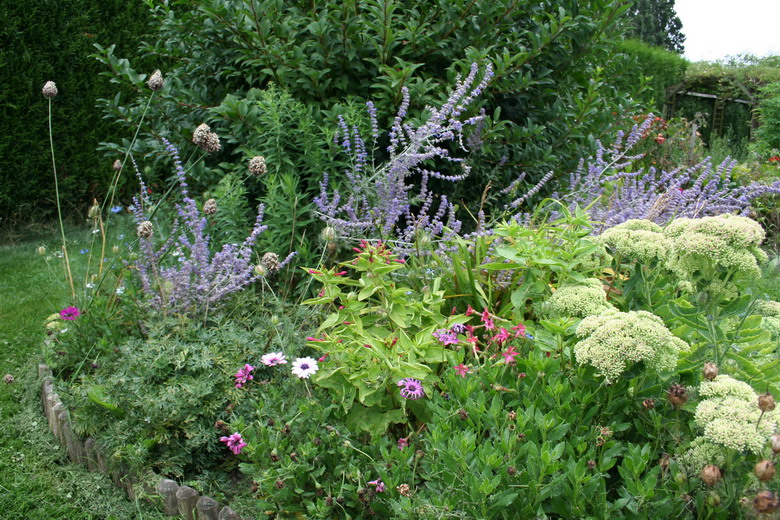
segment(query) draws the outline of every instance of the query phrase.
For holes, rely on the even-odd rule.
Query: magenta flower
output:
[[[272,352],[262,356],[261,361],[264,365],[269,366],[274,366],[287,363],[286,356],[281,352]]]
[[[220,438],[220,441],[226,443],[227,447],[236,455],[239,455],[243,447],[247,445],[243,440],[240,433],[237,432],[230,436],[224,436]]]
[[[251,373],[255,368],[247,363],[243,368],[239,369],[239,371],[235,374],[236,382],[235,384],[236,388],[240,388],[249,381],[253,379]]]
[[[501,327],[499,333],[498,333],[494,336],[493,336],[492,340],[498,343],[502,343],[506,341],[506,340],[510,338],[510,334],[509,333],[504,327]]]
[[[468,367],[461,363],[461,364],[458,365],[454,367],[454,369],[458,375],[459,375],[464,378],[466,377],[466,373],[470,371],[469,367]]]
[[[525,326],[521,323],[519,323],[519,324],[512,327],[511,328],[511,329],[516,331],[515,336],[515,337],[519,337],[523,336],[523,338],[526,334],[526,330]]]
[[[66,320],[74,320],[80,316],[81,314],[80,310],[76,307],[72,306],[68,306],[60,311],[60,315],[61,319]]]
[[[424,396],[425,394],[421,381],[413,378],[405,378],[398,381],[397,385],[401,388],[400,392],[403,398],[414,400],[418,399]]]
[[[377,480],[367,482],[370,485],[374,485],[378,493],[384,492],[386,488],[385,484],[380,480],[382,479],[375,479]]]
[[[501,355],[505,357],[505,362],[508,364],[514,364],[515,360],[514,361],[514,357],[519,355],[519,353],[515,351],[514,346],[510,345],[506,351],[501,353]]]
[[[408,447],[409,443],[409,441],[407,437],[403,437],[398,439],[397,443],[398,447],[399,450],[403,450],[404,448]]]

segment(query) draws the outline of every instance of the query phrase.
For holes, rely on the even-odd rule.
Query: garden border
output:
[[[38,364],[38,376],[41,383],[41,396],[44,414],[47,420],[49,428],[62,445],[66,448],[69,459],[73,462],[85,466],[90,471],[110,475],[115,485],[126,492],[129,499],[134,501],[137,497],[135,485],[139,482],[125,466],[112,464],[97,447],[95,438],[81,439],[72,429],[70,413],[54,389],[53,373],[46,364]],[[150,494],[149,502],[168,515],[182,518],[186,520],[242,520],[229,506],[220,507],[219,503],[210,497],[201,495],[194,489],[185,485],[181,485],[170,479],[162,478],[153,489],[144,484],[144,491]]]

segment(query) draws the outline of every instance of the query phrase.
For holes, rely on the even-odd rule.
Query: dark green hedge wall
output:
[[[630,57],[634,68],[622,76],[638,82],[641,77],[650,77],[643,101],[647,107],[662,116],[666,88],[683,80],[689,62],[677,54],[662,48],[651,46],[639,40],[630,39],[619,43],[620,51]],[[630,85],[624,85],[624,89],[630,89]]]
[[[94,152],[99,141],[121,138],[121,129],[102,119],[101,112],[94,107],[96,98],[113,95],[118,88],[98,73],[105,69],[90,54],[95,52],[93,43],[116,44],[123,54],[134,56],[149,22],[148,6],[138,0],[38,0],[17,2],[3,1],[0,13],[0,113],[4,129],[0,136],[0,226],[47,217],[54,211],[54,190],[47,127],[47,103],[41,94],[41,88],[48,79],[56,82],[60,94],[53,100],[53,133],[63,207],[71,216],[79,214],[92,197],[104,192],[111,173],[111,159]]]

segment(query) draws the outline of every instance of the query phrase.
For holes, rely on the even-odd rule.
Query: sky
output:
[[[739,54],[749,53],[760,57],[773,54],[780,55],[780,0],[675,0],[675,9],[683,24],[682,31],[686,36],[684,57],[692,61],[712,61]]]

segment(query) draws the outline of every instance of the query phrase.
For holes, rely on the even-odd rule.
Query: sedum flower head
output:
[[[694,418],[696,425],[703,430],[703,437],[711,443],[740,451],[750,451],[754,453],[759,453],[775,431],[780,421],[780,415],[775,411],[764,412],[763,417],[759,408],[756,393],[751,391],[748,396],[742,387],[724,380],[722,386],[731,388],[738,396],[717,396],[711,397],[701,402],[697,406]]]
[[[758,301],[755,306],[755,314],[762,317],[762,327],[770,332],[771,336],[775,339],[780,339],[780,302],[768,300],[769,301]]]
[[[710,381],[703,381],[699,387],[699,395],[706,398],[715,397],[733,397],[749,401],[755,398],[755,393],[750,385],[726,375],[719,375]]]
[[[689,476],[693,476],[698,475],[703,468],[708,465],[713,465],[722,467],[726,464],[725,451],[723,446],[711,442],[704,437],[697,437],[690,444],[688,450],[678,457],[678,461],[684,472]]]
[[[42,93],[45,98],[51,99],[57,96],[58,92],[55,82],[51,81],[47,81],[42,89]]]
[[[733,270],[737,275],[752,278],[760,276],[759,264],[767,261],[767,256],[759,247],[765,236],[764,231],[758,223],[746,217],[727,214],[714,217],[706,217],[699,219],[680,218],[675,220],[663,232],[671,242],[671,248],[667,266],[682,277],[687,278],[697,271],[705,273],[718,269]]]
[[[679,351],[688,350],[688,345],[682,340],[676,337],[665,327],[661,318],[645,311],[632,311],[625,313],[612,310],[600,315],[587,317],[578,325],[577,336],[583,339],[576,344],[574,349],[577,362],[592,365],[610,382],[618,377],[634,363],[643,361],[649,369],[658,372],[669,371],[675,368]]]
[[[662,261],[666,259],[672,246],[670,240],[663,235],[663,231],[660,226],[648,220],[632,219],[606,230],[597,238],[597,242],[609,247],[614,252],[625,258],[642,262],[650,262],[655,260]]]
[[[570,282],[563,285],[545,302],[544,307],[545,312],[553,316],[572,317],[585,317],[601,313],[614,308],[606,301],[606,293],[600,280],[591,278],[579,282]]]

